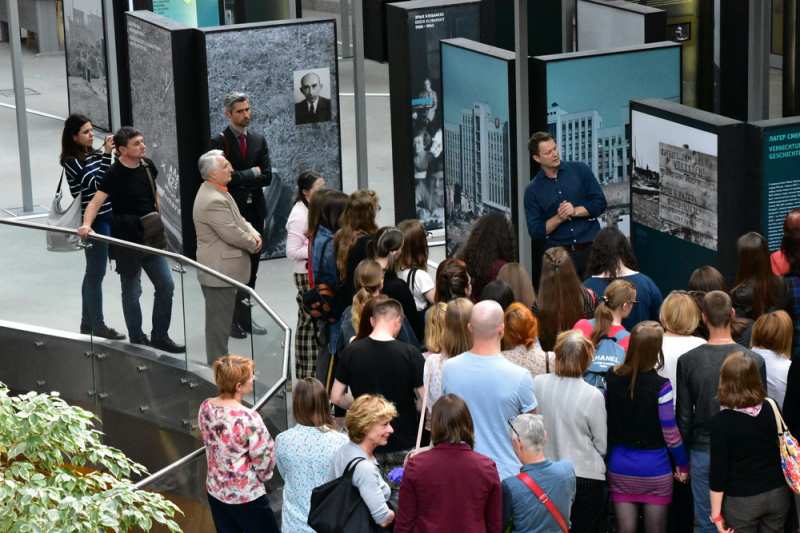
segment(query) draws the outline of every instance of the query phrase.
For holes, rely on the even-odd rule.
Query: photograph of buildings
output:
[[[514,106],[509,85],[509,61],[443,42],[442,49],[444,136],[445,225],[447,256],[453,255],[466,239],[472,224],[489,211],[499,211],[514,221],[512,208],[515,191],[515,163],[512,153],[515,134],[510,122]]]
[[[409,140],[409,156],[412,160],[416,214],[428,230],[435,230],[444,228],[444,198],[443,119],[440,99],[442,91],[440,56],[440,40],[461,37],[478,40],[479,36],[479,6],[475,4],[462,6],[456,5],[413,10],[408,13],[410,71],[412,136]]]
[[[339,121],[338,80],[335,24],[334,20],[308,21],[251,24],[204,32],[207,63],[208,103],[210,135],[218,135],[227,125],[222,104],[224,96],[231,91],[240,91],[249,95],[252,119],[250,129],[265,136],[268,144],[273,172],[272,184],[264,189],[267,208],[263,253],[264,258],[284,257],[285,253],[286,231],[285,227],[292,204],[297,176],[303,171],[314,170],[324,176],[328,187],[341,189],[341,143]],[[297,82],[309,71],[330,73],[323,82],[326,86],[325,93],[330,95],[330,120],[297,124],[296,115]]]
[[[67,84],[70,112],[83,114],[89,117],[95,127],[109,131],[111,127],[109,113],[105,40],[102,0],[64,0],[63,9],[65,51],[67,74]]]
[[[661,98],[680,103],[681,91],[681,72],[680,45],[664,47],[637,49],[598,54],[565,54],[557,56],[545,56],[546,72],[547,128],[554,135],[564,161],[582,161],[590,167],[604,189],[609,207],[601,220],[602,225],[615,225],[628,235],[630,230],[629,168],[631,154],[627,132],[630,100],[644,98]]]
[[[632,220],[637,223],[707,248],[714,251],[718,251],[718,171],[717,138],[715,134],[673,122],[634,110],[631,123],[633,170],[631,181]]]

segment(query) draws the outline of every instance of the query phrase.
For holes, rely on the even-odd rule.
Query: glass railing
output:
[[[97,337],[90,328],[81,333],[82,287],[86,265],[85,251],[51,253],[46,246],[46,234],[75,234],[72,230],[51,227],[31,220],[0,219],[0,240],[5,250],[0,256],[0,329],[8,340],[0,350],[0,381],[7,381],[12,390],[59,391],[64,398],[96,413],[107,441],[156,473],[138,482],[141,488],[166,492],[178,502],[189,502],[208,514],[204,489],[205,459],[196,425],[198,407],[205,398],[216,395],[205,342],[205,300],[197,275],[202,272],[228,287],[247,292],[253,321],[267,330],[264,335],[248,335],[243,339],[229,339],[229,351],[255,360],[256,378],[253,396],[244,400],[260,410],[273,436],[287,427],[286,383],[289,370],[290,329],[263,300],[251,289],[184,256],[92,234],[86,242],[86,246],[114,245],[116,255],[136,253],[145,270],[141,276],[141,331],[150,338],[154,319],[164,327],[164,317],[169,317],[168,335],[175,343],[186,346],[185,352],[174,353],[159,347],[131,343],[130,333],[138,334],[130,306],[123,312],[121,276],[106,263],[102,287],[102,306],[105,323],[128,337],[122,341]],[[161,288],[172,286],[172,298],[160,298],[161,318],[154,317],[155,289],[146,272],[161,272],[155,283]],[[206,531],[205,527],[196,527],[188,512],[185,531]]]

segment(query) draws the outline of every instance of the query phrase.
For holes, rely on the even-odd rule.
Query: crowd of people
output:
[[[207,347],[220,395],[202,404],[198,420],[208,454],[208,495],[218,531],[278,531],[264,486],[277,466],[284,480],[282,531],[307,531],[313,490],[343,475],[350,476],[375,528],[397,531],[630,532],[697,531],[776,532],[797,521],[781,462],[777,428],[783,411],[789,429],[800,435],[800,367],[792,361],[800,343],[800,209],[788,212],[781,249],[770,255],[765,238],[754,231],[739,237],[736,275],[731,284],[713,265],[696,268],[684,289],[665,294],[638,266],[630,241],[615,227],[600,228],[596,220],[606,203],[588,166],[561,162],[553,137],[541,132],[530,139],[531,156],[542,168],[526,192],[525,209],[531,236],[544,242],[536,277],[518,263],[515,230],[506,217],[492,212],[477,220],[463,246],[429,275],[426,234],[418,219],[378,228],[379,199],[375,191],[359,190],[349,195],[326,188],[323,177],[310,171],[297,177],[297,198],[287,224],[287,254],[293,262],[298,308],[293,395],[295,426],[272,439],[259,416],[241,403],[253,386],[253,362],[227,353],[227,339],[236,332],[238,294],[201,278],[206,299]],[[65,152],[63,164],[86,201],[83,233],[108,231],[108,199],[115,213],[139,216],[157,206],[140,132],[124,128],[95,155],[85,122],[71,136],[82,156]],[[250,284],[254,279],[253,257],[261,247],[261,232],[242,215],[227,188],[236,179],[225,149],[206,152],[198,162],[204,182],[195,202],[199,260]],[[172,287],[160,282],[163,266],[155,258],[120,269],[130,340],[178,350],[167,335]],[[108,253],[101,247],[87,253],[82,327],[119,337],[103,320],[96,265]],[[149,339],[141,332],[140,271],[144,269],[156,286],[153,332]],[[257,165],[237,177],[258,187],[266,178]],[[231,99],[231,129],[238,109],[248,101]],[[107,153],[114,147],[121,157],[110,169]],[[136,192],[142,202],[118,200]]]

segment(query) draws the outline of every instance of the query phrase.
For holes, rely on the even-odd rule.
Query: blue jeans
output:
[[[123,312],[130,340],[134,341],[143,339],[145,335],[142,329],[142,313],[139,301],[142,292],[141,287],[141,270],[143,269],[154,286],[155,290],[152,318],[152,339],[163,339],[167,337],[171,319],[172,301],[174,286],[169,266],[165,258],[161,256],[147,254],[131,258],[126,256],[124,261],[138,261],[139,265],[129,265],[123,269],[118,266],[120,273]]]
[[[104,325],[102,290],[102,282],[106,272],[108,261],[108,244],[104,242],[89,240],[90,246],[84,249],[86,261],[86,267],[82,285],[82,306],[81,327],[92,331]],[[97,234],[110,236],[110,221],[96,220],[92,227]]]
[[[709,519],[711,513],[709,487],[710,454],[708,450],[696,450],[692,449],[690,452],[690,467],[691,471],[690,480],[694,505],[695,523],[695,532],[708,533],[717,533],[717,528]]]

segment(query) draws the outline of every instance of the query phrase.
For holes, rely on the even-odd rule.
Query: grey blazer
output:
[[[232,196],[205,181],[200,187],[196,196],[193,208],[193,220],[195,225],[197,240],[197,261],[244,284],[249,280],[251,267],[250,254],[256,252],[258,232],[243,218]],[[198,278],[201,285],[212,287],[227,287],[223,281],[203,272],[198,272]]]

